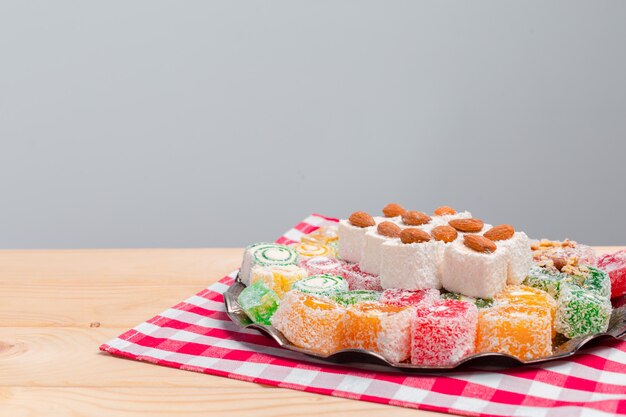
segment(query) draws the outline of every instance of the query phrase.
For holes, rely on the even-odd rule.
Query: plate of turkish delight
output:
[[[567,357],[592,340],[604,337],[623,338],[626,334],[626,251],[605,255],[598,259],[593,248],[573,241],[535,240],[508,224],[490,225],[466,211],[459,212],[447,206],[438,207],[431,215],[391,204],[383,208],[381,217],[358,211],[334,224],[316,229],[294,244],[257,243],[246,247],[237,280],[224,294],[227,313],[236,324],[257,329],[271,337],[284,348],[335,362],[376,362],[396,368],[415,369],[452,369],[471,362],[489,360],[494,363],[530,364]]]

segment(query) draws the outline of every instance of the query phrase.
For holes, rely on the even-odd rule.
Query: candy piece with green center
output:
[[[523,284],[528,286],[542,290],[546,292],[556,299],[559,297],[561,286],[565,283],[574,281],[574,277],[558,272],[549,270],[545,268],[534,266],[530,270]]]
[[[348,291],[348,284],[346,280],[339,276],[324,274],[314,275],[298,281],[293,284],[292,289],[298,290],[304,293],[325,296],[329,297],[342,292]]]
[[[278,307],[280,300],[276,293],[269,288],[263,281],[258,281],[247,287],[239,294],[238,301],[240,305],[252,321],[259,324],[270,325],[270,319]]]
[[[474,304],[479,309],[492,307],[493,303],[493,299],[487,299],[471,297],[466,296],[459,293],[449,292],[444,292],[439,296],[443,299],[449,299],[456,300],[467,301]]]
[[[251,271],[254,266],[264,266],[269,267],[278,266],[297,265],[299,259],[298,255],[294,249],[287,246],[271,243],[257,243],[246,248],[244,254],[241,268],[239,274],[239,279],[246,285],[250,284]]]
[[[334,301],[335,301],[342,305],[346,306],[364,302],[375,302],[379,300],[381,296],[381,293],[376,291],[362,290],[353,290],[355,291],[350,291],[339,293],[332,297]]]
[[[609,300],[595,292],[578,286],[572,283],[565,283],[560,286],[560,295],[557,302],[557,308],[555,320],[555,330],[569,338],[573,338],[586,335],[600,333],[607,330],[611,314],[611,304]]]
[[[611,283],[609,275],[604,271],[600,269],[594,267],[588,266],[588,276],[583,280],[582,285],[585,288],[594,291],[603,297],[610,298],[611,292]]]

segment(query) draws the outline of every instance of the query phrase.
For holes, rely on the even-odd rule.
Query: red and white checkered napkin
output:
[[[465,415],[496,416],[605,416],[626,413],[626,342],[612,340],[588,349],[569,359],[550,362],[539,366],[529,366],[506,369],[484,369],[434,374],[404,373],[380,367],[362,366],[355,368],[325,362],[280,348],[270,339],[253,330],[242,329],[230,321],[225,312],[222,295],[236,276],[234,272],[215,284],[155,317],[101,346],[101,350],[120,356],[167,366],[293,389],[393,405]],[[279,243],[290,243],[321,226],[337,220],[313,214],[280,238]]]

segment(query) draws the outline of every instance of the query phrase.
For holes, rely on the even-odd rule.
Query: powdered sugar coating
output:
[[[507,263],[507,283],[511,285],[519,284],[525,279],[530,268],[534,265],[532,256],[532,252],[530,248],[530,240],[524,232],[515,232],[512,238],[495,242],[498,247],[506,248],[508,250]]]
[[[416,365],[431,366],[442,366],[454,364],[475,351],[475,346],[478,312],[477,307],[467,301],[449,300],[441,300],[431,305],[423,307],[417,307],[411,330],[411,363]]]
[[[445,243],[440,241],[431,240],[427,242],[406,244],[399,241],[387,241],[382,246],[382,256],[380,280],[382,288],[399,288],[415,290],[429,288],[441,289],[441,272]]]
[[[552,328],[550,311],[542,307],[520,304],[498,304],[494,307],[479,311],[476,352],[496,352],[509,354],[523,360],[527,360],[549,356],[552,352]]]
[[[415,307],[423,305],[429,305],[439,300],[440,300],[439,291],[434,289],[410,290],[395,288],[391,289],[386,289],[382,294],[380,300],[381,303],[399,306],[403,306],[407,307],[411,306]]]
[[[598,267],[608,273],[611,281],[611,297],[614,298],[626,294],[626,249],[624,249],[613,253],[601,256],[598,261]]]
[[[506,286],[508,265],[508,249],[500,246],[494,253],[480,253],[466,247],[462,241],[458,240],[445,246],[441,282],[444,288],[451,292],[455,292],[472,297],[488,299],[492,298]]]

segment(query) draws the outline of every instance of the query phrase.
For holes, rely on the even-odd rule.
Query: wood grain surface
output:
[[[49,417],[64,416],[175,416],[186,415],[271,416],[275,415],[356,416],[400,415],[426,416],[438,414],[272,387],[116,358],[98,351],[99,345],[206,287],[237,267],[240,262],[242,249],[140,249],[124,250],[0,251],[0,417],[43,416]],[[598,252],[617,250],[603,246]]]

